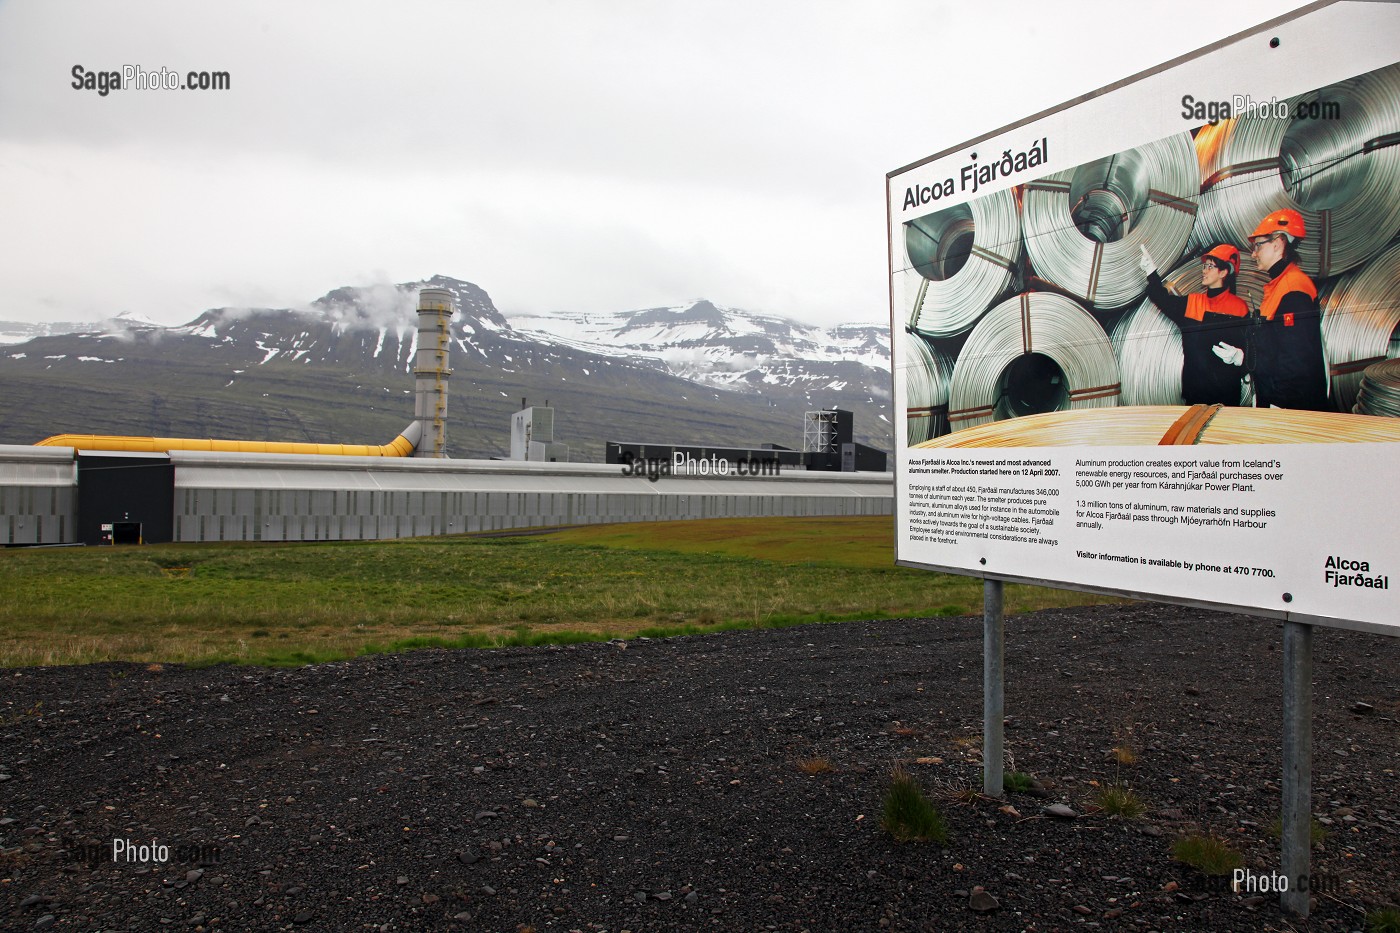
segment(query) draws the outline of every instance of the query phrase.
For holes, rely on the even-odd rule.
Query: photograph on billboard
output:
[[[1242,38],[888,176],[895,394],[906,424],[897,456],[898,561],[904,564],[1164,598],[1400,635],[1391,581],[1400,582],[1400,535],[1390,507],[1400,474],[1400,56],[1374,37],[1398,34],[1394,5],[1339,4]]]

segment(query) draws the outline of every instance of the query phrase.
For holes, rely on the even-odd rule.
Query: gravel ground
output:
[[[992,800],[958,792],[980,787],[980,619],[892,620],[552,648],[422,652],[288,670],[117,665],[0,671],[0,925],[7,929],[374,930],[787,931],[1360,929],[1365,910],[1400,900],[1400,640],[1323,629],[1316,636],[1314,808],[1328,830],[1312,866],[1330,885],[1306,923],[1285,918],[1275,896],[1249,897],[1170,859],[1171,841],[1197,827],[1228,837],[1258,873],[1278,871],[1278,843],[1269,832],[1280,803],[1281,625],[1171,606],[1138,605],[1041,612],[1007,621],[1007,747],[1016,769],[1037,775],[1049,796]],[[938,801],[952,832],[948,845],[895,842],[880,826],[883,793],[898,762]],[[1110,817],[1093,809],[1097,787],[1122,777],[1150,807],[1140,820]],[[1139,753],[1135,766],[1117,764],[1111,750],[1125,744]],[[797,763],[824,758],[832,770],[808,774]],[[1042,807],[1065,803],[1077,817],[1054,819]],[[114,839],[132,846],[114,861]]]

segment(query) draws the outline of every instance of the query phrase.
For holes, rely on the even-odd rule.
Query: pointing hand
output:
[[[1157,267],[1148,250],[1146,244],[1140,244],[1140,257],[1138,263],[1144,274],[1149,275],[1157,271]]]

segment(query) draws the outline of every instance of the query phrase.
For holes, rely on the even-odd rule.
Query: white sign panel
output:
[[[890,174],[887,184],[896,404],[908,427],[897,452],[897,559],[905,564],[1212,605],[1278,617],[1400,634],[1400,523],[1390,511],[1400,483],[1400,183],[1400,4],[1340,2],[1246,34],[1083,101]]]

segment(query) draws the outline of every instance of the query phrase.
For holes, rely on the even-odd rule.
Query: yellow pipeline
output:
[[[69,447],[86,451],[119,451],[142,452],[197,451],[358,456],[407,457],[413,455],[417,438],[422,432],[416,421],[388,445],[366,445],[247,441],[65,434],[48,437],[33,446]]]

